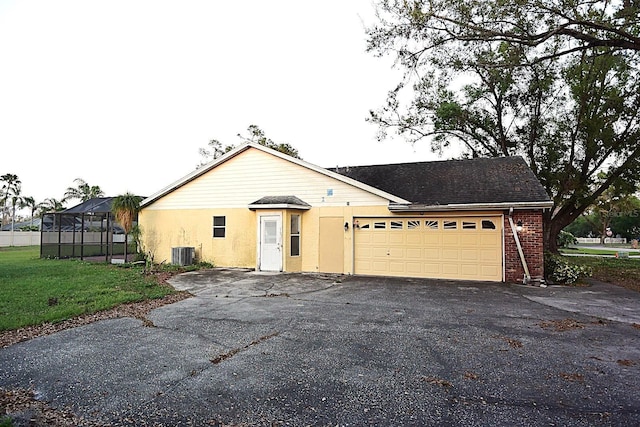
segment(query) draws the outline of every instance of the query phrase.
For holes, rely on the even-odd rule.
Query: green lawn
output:
[[[592,277],[597,280],[613,284],[637,291],[640,291],[640,259],[624,259],[612,258],[590,257],[566,257],[571,263],[581,265],[586,265],[592,268],[593,272]]]
[[[629,252],[629,256],[634,257],[640,256],[640,254],[632,252],[627,251],[623,248],[611,249],[597,249],[574,247],[564,248],[560,249],[560,252],[566,254],[575,254],[598,255],[614,255],[619,252]]]
[[[159,285],[154,277],[144,277],[141,268],[124,268],[102,263],[90,263],[74,260],[39,259],[39,247],[27,247],[25,248],[0,248],[0,331],[48,322],[56,322],[87,313],[91,313],[110,308],[123,303],[160,298],[175,291],[171,287]]]

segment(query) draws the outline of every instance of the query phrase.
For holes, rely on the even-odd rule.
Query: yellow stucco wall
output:
[[[265,211],[253,211],[246,208],[224,209],[141,210],[138,220],[142,230],[142,240],[146,251],[152,251],[156,262],[171,262],[171,248],[181,246],[195,246],[198,260],[210,262],[217,266],[252,268],[256,268],[258,229],[258,218]],[[379,206],[369,207],[335,207],[313,208],[307,211],[295,210],[268,211],[282,213],[283,221],[283,270],[291,272],[321,272],[319,247],[318,243],[322,234],[336,236],[335,230],[320,230],[320,217],[341,217],[340,226],[342,239],[334,244],[343,246],[344,264],[343,273],[350,273],[352,269],[352,224],[354,215],[389,215],[388,208]],[[291,215],[301,215],[300,256],[290,256]],[[226,238],[213,238],[213,216],[226,216]],[[343,229],[345,221],[351,225],[346,233]]]
[[[257,238],[255,223],[256,219],[255,212],[245,209],[142,210],[139,215],[139,221],[142,231],[142,239],[145,250],[155,252],[155,262],[171,262],[171,247],[190,246],[195,247],[198,260],[210,262],[217,266],[248,267],[255,267]],[[213,216],[226,216],[226,238],[213,238]]]

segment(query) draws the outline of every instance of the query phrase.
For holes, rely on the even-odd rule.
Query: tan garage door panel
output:
[[[411,218],[396,219],[384,218],[358,218],[359,227],[354,230],[355,257],[354,264],[355,274],[480,280],[495,281],[502,281],[502,222],[499,216],[481,217]]]

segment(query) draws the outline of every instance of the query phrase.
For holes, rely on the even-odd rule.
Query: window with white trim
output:
[[[291,225],[290,242],[290,256],[300,256],[300,215],[291,215],[291,220],[290,227]]]
[[[226,234],[226,217],[224,216],[214,216],[213,219],[213,237],[216,238],[225,238]]]

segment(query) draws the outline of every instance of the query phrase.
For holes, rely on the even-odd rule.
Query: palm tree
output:
[[[36,203],[34,198],[30,196],[27,196],[22,198],[22,202],[19,207],[23,208],[27,207],[29,208],[31,212],[30,229],[34,228],[33,227],[33,223],[34,217],[36,210],[40,209],[40,208],[42,204],[40,203]]]
[[[140,208],[140,203],[143,198],[127,192],[127,193],[118,196],[113,199],[111,209],[115,216],[116,220],[122,227],[125,233],[125,240],[124,257],[126,263],[127,257],[128,236],[132,229],[134,221]]]
[[[12,200],[14,216],[15,214],[15,203],[17,203],[21,190],[21,182],[17,175],[13,174],[5,174],[0,177],[0,182],[4,183],[1,188],[0,199],[1,214],[2,225],[5,224],[8,214],[7,215],[9,209],[7,205],[7,200]]]
[[[38,205],[38,209],[40,210],[40,215],[47,213],[61,211],[65,209],[64,204],[64,200],[58,200],[54,198],[48,198]]]
[[[68,187],[64,195],[63,201],[71,199],[79,199],[83,202],[97,197],[103,197],[104,193],[99,186],[90,186],[87,182],[80,178],[78,178],[73,181],[78,185],[75,187]]]

